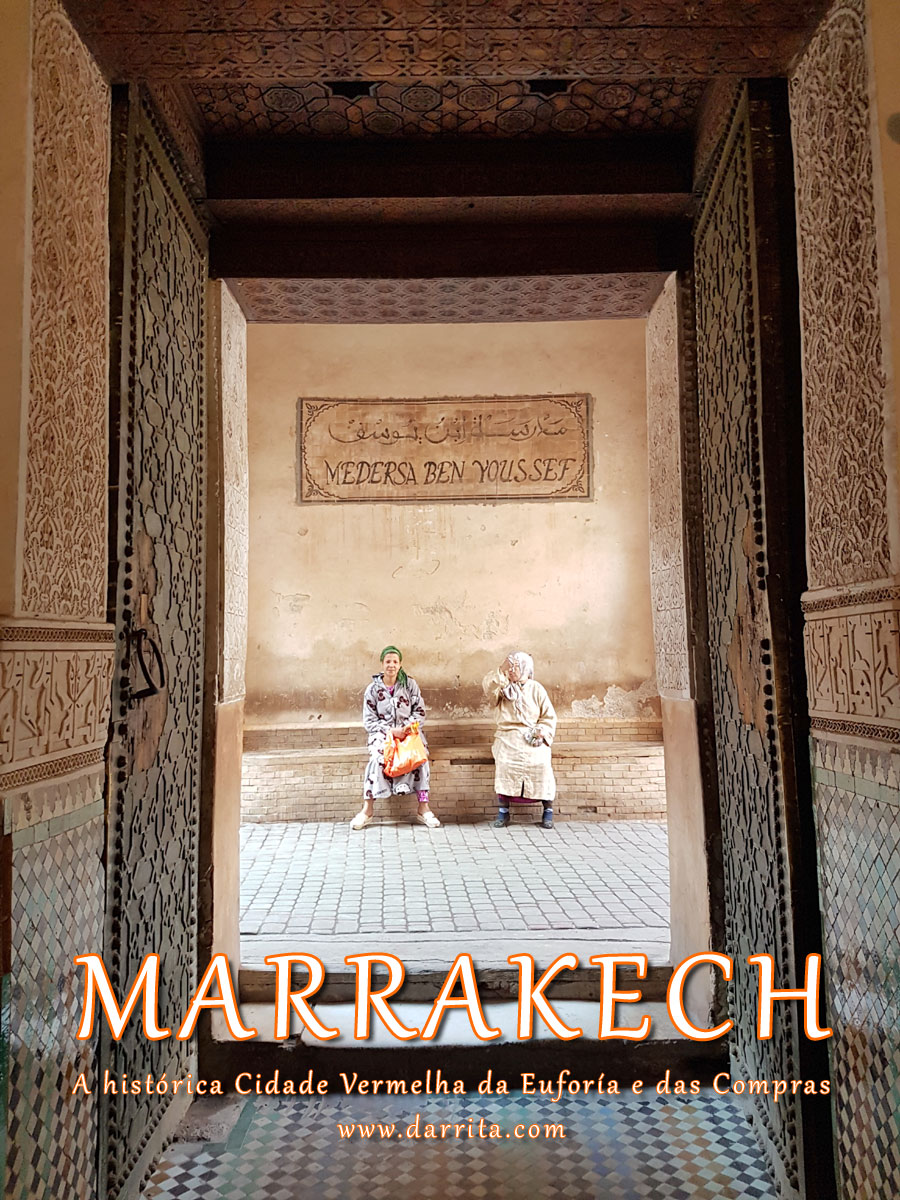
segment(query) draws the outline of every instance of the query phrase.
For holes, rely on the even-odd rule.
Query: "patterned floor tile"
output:
[[[547,1096],[381,1097],[320,1097],[305,1103],[292,1098],[250,1099],[227,1144],[176,1143],[169,1149],[142,1194],[148,1200],[177,1196],[181,1200],[290,1200],[309,1195],[321,1200],[514,1200],[712,1200],[776,1200],[747,1121],[731,1099],[706,1091],[692,1097],[571,1096],[554,1103]],[[565,1136],[545,1137],[547,1125],[562,1125]],[[483,1133],[497,1125],[499,1137],[478,1137],[480,1120]],[[424,1137],[430,1123],[437,1134],[444,1123],[444,1137]]]

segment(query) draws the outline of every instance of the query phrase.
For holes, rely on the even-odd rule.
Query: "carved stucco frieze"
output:
[[[661,695],[689,698],[691,685],[688,643],[684,564],[679,357],[677,283],[674,274],[667,281],[649,316],[647,326],[648,458],[649,462],[650,576],[657,679]]]
[[[28,411],[21,612],[38,616],[101,620],[105,615],[107,572],[106,512],[107,466],[109,92],[102,76],[56,0],[35,0],[33,64],[34,132],[30,397]]]
[[[834,722],[844,721],[853,726],[871,726],[871,736],[886,736],[889,729],[900,731],[900,594],[888,600],[834,602],[831,610],[808,611],[806,615],[805,646],[811,718],[829,721],[828,728],[838,730]]]
[[[91,805],[102,801],[104,781],[104,769],[101,761],[82,765],[62,778],[34,779],[25,778],[18,782],[14,777],[20,774],[0,776],[7,816],[7,830],[14,834],[36,826],[47,826],[50,821],[67,817]]]
[[[110,643],[92,646],[77,644],[20,644],[4,642],[0,644],[0,770],[51,757],[102,746],[107,739],[114,649]]]
[[[221,289],[220,328],[219,342],[223,439],[224,559],[224,619],[221,700],[240,699],[245,693],[245,675],[248,611],[249,510],[249,475],[247,429],[246,321],[239,305],[225,285]]]
[[[832,9],[797,68],[791,82],[791,110],[794,142],[800,272],[806,450],[809,583],[811,588],[839,586],[883,578],[890,574],[889,500],[885,463],[885,411],[887,382],[884,362],[868,87],[864,0],[843,0]]]

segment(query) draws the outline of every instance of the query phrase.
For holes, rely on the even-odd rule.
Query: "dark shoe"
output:
[[[542,815],[539,827],[542,829],[548,830],[553,828],[553,814],[552,810],[545,810]]]
[[[510,825],[510,816],[507,812],[506,814],[499,814],[492,823],[492,828],[504,828]]]

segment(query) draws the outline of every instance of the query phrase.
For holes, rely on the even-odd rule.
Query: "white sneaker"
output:
[[[424,825],[430,829],[435,829],[441,827],[441,822],[432,811],[428,810],[425,813],[416,813],[416,822]]]
[[[353,819],[350,824],[351,830],[356,831],[362,830],[366,826],[373,820],[373,816],[366,813],[365,809],[362,809]]]

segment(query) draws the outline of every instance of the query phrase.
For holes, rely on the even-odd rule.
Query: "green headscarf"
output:
[[[388,645],[381,651],[380,660],[382,663],[386,655],[390,653],[396,653],[402,662],[403,654],[397,647],[392,645]],[[401,665],[401,667],[398,672],[397,679],[398,684],[405,687],[407,683],[407,676]]]

